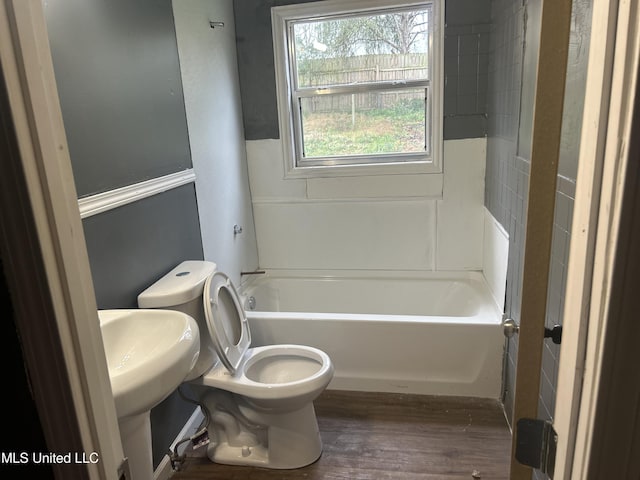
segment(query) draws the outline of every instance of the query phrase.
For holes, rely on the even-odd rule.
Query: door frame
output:
[[[608,409],[606,400],[611,393],[611,389],[602,389],[606,380],[601,374],[612,347],[608,340],[609,332],[616,332],[624,319],[616,315],[623,302],[631,302],[630,298],[619,298],[619,293],[624,287],[624,269],[616,268],[617,254],[630,249],[629,238],[619,236],[621,229],[632,220],[633,180],[635,173],[632,155],[639,139],[632,137],[633,127],[638,128],[638,69],[640,53],[640,8],[634,0],[594,0],[591,38],[599,40],[590,45],[574,213],[567,279],[563,342],[561,346],[554,427],[558,435],[557,457],[554,479],[587,479],[600,469],[611,473],[624,467],[615,455],[601,455],[602,445],[594,435],[597,426],[614,422],[620,413],[617,409]],[[627,355],[637,350],[637,344],[632,344],[634,330],[627,329]],[[626,379],[631,393],[640,389],[640,379],[633,375]],[[626,453],[622,444],[614,446],[618,454]],[[624,366],[624,355],[620,352],[617,367]],[[614,475],[610,478],[630,478],[623,475]],[[606,368],[615,368],[616,364],[609,362]],[[625,394],[625,389],[618,392],[622,398]]]
[[[605,419],[616,419],[616,409],[604,410],[611,396],[603,387],[607,379],[602,374],[603,364],[612,369],[624,356],[606,356],[613,342],[607,332],[618,333],[617,339],[626,338],[616,327],[623,320],[609,316],[609,311],[628,311],[610,301],[618,292],[613,290],[615,264],[618,245],[631,249],[618,235],[624,203],[623,189],[629,158],[629,147],[634,139],[631,135],[637,82],[640,23],[639,8],[635,0],[593,0],[591,40],[590,46],[573,219],[563,320],[563,340],[560,355],[554,426],[558,440],[554,479],[585,480],[597,466],[602,471],[613,471],[607,465],[614,456],[601,455],[594,445],[602,446],[601,438],[593,436],[595,429],[610,424]],[[546,307],[557,172],[571,12],[571,0],[543,0],[534,117],[526,235],[513,424],[524,418],[537,418],[541,363]],[[531,479],[531,469],[514,460],[519,431],[516,426],[513,434],[510,479],[515,480]],[[616,454],[626,450],[624,446],[617,445]],[[631,458],[628,453],[616,455],[623,459]],[[634,431],[627,431],[627,437],[634,438]],[[634,198],[627,193],[627,202]],[[632,392],[640,391],[638,384]]]
[[[554,479],[559,480],[598,478],[593,472],[631,471],[639,465],[618,460],[633,458],[631,451],[635,444],[615,445],[615,455],[602,455],[602,438],[593,435],[598,427],[602,432],[615,420],[620,421],[624,414],[606,406],[613,395],[604,385],[629,385],[632,396],[640,391],[640,379],[628,377],[616,384],[602,375],[603,367],[624,371],[624,360],[632,357],[639,336],[627,327],[626,336],[617,326],[626,319],[613,317],[612,313],[622,311],[633,300],[618,293],[630,279],[624,277],[624,260],[617,256],[618,248],[631,249],[629,238],[619,238],[620,227],[632,230],[624,223],[633,221],[633,186],[637,169],[629,169],[629,151],[637,151],[637,140],[632,137],[634,114],[637,128],[637,91],[640,44],[640,8],[633,0],[594,0],[592,22],[590,46],[584,106],[563,320],[563,339],[560,355],[554,424],[558,440]],[[535,119],[523,290],[523,316],[529,316],[522,326],[518,359],[514,423],[520,418],[537,416],[541,334],[544,324],[549,258],[548,232],[553,216],[553,193],[545,182],[556,184],[552,169],[547,163],[550,156],[535,159],[536,146],[550,151],[549,142],[556,142],[559,131],[544,132],[536,139]],[[549,29],[557,19],[545,17],[544,8],[551,4],[555,15],[565,15],[561,26],[567,27],[566,15],[559,3],[547,0],[543,4],[543,12],[538,84],[545,96],[536,95],[536,110],[543,107],[544,130],[549,126],[550,105],[544,103],[548,90],[539,84],[550,76],[557,79],[558,72],[549,71],[550,56],[564,57],[562,50],[543,52],[543,45],[555,36],[561,39],[568,31],[560,32],[558,27]],[[531,471],[517,462],[512,454],[511,480],[530,479]],[[612,347],[617,339],[617,348],[629,347],[625,354],[612,355]],[[626,435],[637,442],[640,434],[627,426]],[[627,396],[629,406],[638,398]],[[531,202],[531,192],[536,192],[536,202]],[[545,209],[548,221],[546,225],[542,213]],[[625,392],[622,388],[618,393],[620,399]],[[615,478],[627,478],[622,472]],[[557,109],[552,120],[558,121]]]
[[[558,168],[560,150],[571,18],[572,0],[542,0],[539,43],[532,134],[532,141],[524,251],[520,319],[516,319],[519,329],[514,398],[510,475],[511,480],[531,480],[531,467],[522,464],[516,460],[516,447],[520,442],[518,425],[521,420],[537,418],[538,412],[542,357],[543,352],[548,289]]]
[[[7,157],[0,162],[0,173],[5,194],[0,217],[0,236],[5,272],[15,308],[15,318],[33,396],[47,446],[52,452],[70,454],[72,465],[60,464],[53,465],[55,477],[102,479],[128,478],[127,463],[123,453],[99,323],[94,290],[55,79],[43,7],[41,0],[0,0],[0,64],[8,101],[2,103],[5,132],[10,138]]]

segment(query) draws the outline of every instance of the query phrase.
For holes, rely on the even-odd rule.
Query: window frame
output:
[[[324,1],[272,7],[272,24],[279,124],[284,156],[285,178],[325,176],[430,173],[442,173],[443,83],[443,37],[444,29],[440,0],[403,1],[385,0],[324,0]],[[426,6],[431,8],[432,19],[430,79],[426,80],[415,80],[399,82],[384,82],[323,88],[311,87],[296,89],[294,84],[296,76],[293,40],[290,36],[290,24],[318,20],[336,15],[345,16],[399,11]],[[303,158],[300,110],[295,106],[299,98],[312,97],[321,94],[332,94],[368,92],[375,90],[405,90],[409,88],[424,88],[426,96],[425,115],[425,138],[429,152],[399,153],[384,155],[355,155],[332,157]]]

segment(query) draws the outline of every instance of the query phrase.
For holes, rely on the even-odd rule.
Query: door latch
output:
[[[502,322],[503,332],[506,338],[510,338],[519,333],[520,327],[513,319],[507,318]],[[544,334],[544,338],[551,338],[552,342],[556,344],[560,344],[562,337],[562,325],[555,325],[551,328],[545,327]]]
[[[545,338],[551,338],[552,342],[555,344],[561,344],[562,334],[562,326],[560,325],[554,325],[553,328],[549,328],[545,327],[544,339]]]

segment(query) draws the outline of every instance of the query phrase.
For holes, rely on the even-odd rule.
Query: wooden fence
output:
[[[307,60],[298,65],[298,83],[300,87],[314,87],[388,81],[417,80],[429,78],[429,69],[427,63],[427,54],[413,54],[400,55],[368,55],[340,58]],[[423,90],[396,90],[356,94],[324,95],[303,100],[303,111],[307,113],[312,112],[350,112],[392,107],[399,102],[425,98]]]

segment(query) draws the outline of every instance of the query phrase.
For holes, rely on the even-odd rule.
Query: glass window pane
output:
[[[387,81],[428,80],[430,76],[429,69],[429,45],[430,7],[417,10],[400,11],[364,16],[350,16],[336,17],[319,21],[305,21],[294,23],[292,28],[295,50],[295,77],[298,88]]]
[[[404,153],[424,153],[426,144],[425,133],[425,89],[408,89],[403,90],[379,91],[353,94],[320,95],[312,97],[301,98],[302,136],[305,158]]]

